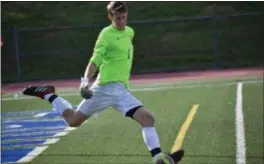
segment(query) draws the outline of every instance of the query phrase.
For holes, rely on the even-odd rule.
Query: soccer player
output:
[[[134,37],[134,31],[131,27],[127,26],[127,19],[128,11],[126,3],[118,1],[119,2],[110,2],[107,6],[108,16],[112,24],[102,29],[95,44],[93,55],[88,64],[83,77],[81,78],[80,89],[81,96],[84,98],[78,106],[77,110],[73,110],[72,106],[69,102],[55,94],[55,88],[52,86],[30,86],[24,89],[23,94],[38,97],[49,101],[52,105],[62,116],[70,127],[77,127],[94,114],[102,111],[111,106],[118,110],[123,115],[131,118],[136,121],[141,125],[143,138],[145,143],[153,158],[151,163],[170,164],[178,163],[184,155],[184,151],[182,149],[170,154],[164,154],[161,149],[158,135],[154,126],[154,119],[152,114],[143,106],[142,102],[132,95],[129,89],[129,80],[133,57],[133,46],[132,41]],[[98,68],[99,69],[99,73],[94,83],[89,86],[91,79],[95,74]]]

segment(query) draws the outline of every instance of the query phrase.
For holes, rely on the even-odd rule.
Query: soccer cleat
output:
[[[175,164],[175,163],[171,157],[170,156],[163,153],[158,154],[156,157],[154,157],[151,163],[152,164]]]
[[[23,90],[23,94],[25,95],[34,96],[39,98],[44,99],[44,97],[46,94],[50,94],[55,93],[55,87],[53,86],[30,86],[28,87]]]
[[[177,164],[180,160],[181,162],[181,160],[184,155],[184,150],[181,149],[173,153],[169,154],[166,155],[166,154],[161,153],[156,157],[153,159],[151,164]]]
[[[167,155],[169,156],[173,159],[174,163],[177,164],[180,160],[181,162],[181,160],[184,155],[184,150],[182,149],[179,150],[173,153]]]

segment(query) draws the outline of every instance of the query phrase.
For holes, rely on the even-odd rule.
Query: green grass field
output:
[[[145,105],[156,116],[156,125],[162,147],[164,151],[169,152],[172,148],[181,126],[184,122],[193,104],[199,104],[199,107],[189,128],[183,142],[183,147],[187,152],[181,163],[184,164],[234,164],[236,159],[235,117],[235,112],[237,80],[242,80],[243,86],[243,107],[245,126],[246,150],[246,156],[247,164],[264,164],[263,147],[263,77],[250,77],[252,78],[191,81],[161,84],[133,85],[132,90],[135,96],[141,100]],[[85,164],[145,164],[150,163],[151,158],[147,149],[142,139],[140,126],[135,122],[124,117],[113,109],[109,109],[95,117],[92,118],[76,130],[69,133],[67,136],[61,137],[60,141],[52,145],[40,155],[33,160],[30,164]],[[2,112],[47,109],[52,108],[47,102],[36,99],[26,99],[12,100],[13,94],[2,94]],[[81,99],[77,89],[72,89],[59,90],[59,93],[73,104],[77,105]],[[22,94],[17,97],[23,98]],[[143,88],[153,88],[148,90]]]

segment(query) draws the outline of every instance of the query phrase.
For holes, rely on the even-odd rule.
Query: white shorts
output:
[[[100,85],[94,84],[91,88],[92,92],[93,90],[93,95],[91,99],[86,99],[82,100],[80,104],[78,105],[77,110],[88,116],[90,116],[94,114],[99,113],[103,111],[109,107],[112,107],[120,112],[125,116],[126,116],[128,111],[130,111],[130,110],[138,107],[143,106],[142,102],[140,101],[132,95],[128,89],[121,83],[112,83],[104,85]]]

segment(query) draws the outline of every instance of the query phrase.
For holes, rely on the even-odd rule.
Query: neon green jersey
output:
[[[93,56],[91,57],[90,62],[94,63],[99,69],[99,73],[95,82],[100,84],[98,85],[102,85],[113,82],[120,82],[124,84],[128,89],[129,85],[130,71],[131,71],[133,56],[133,47],[132,40],[134,36],[134,30],[130,27],[126,26],[124,30],[118,30],[111,25],[110,26],[103,28],[99,35],[97,40],[95,44]]]

